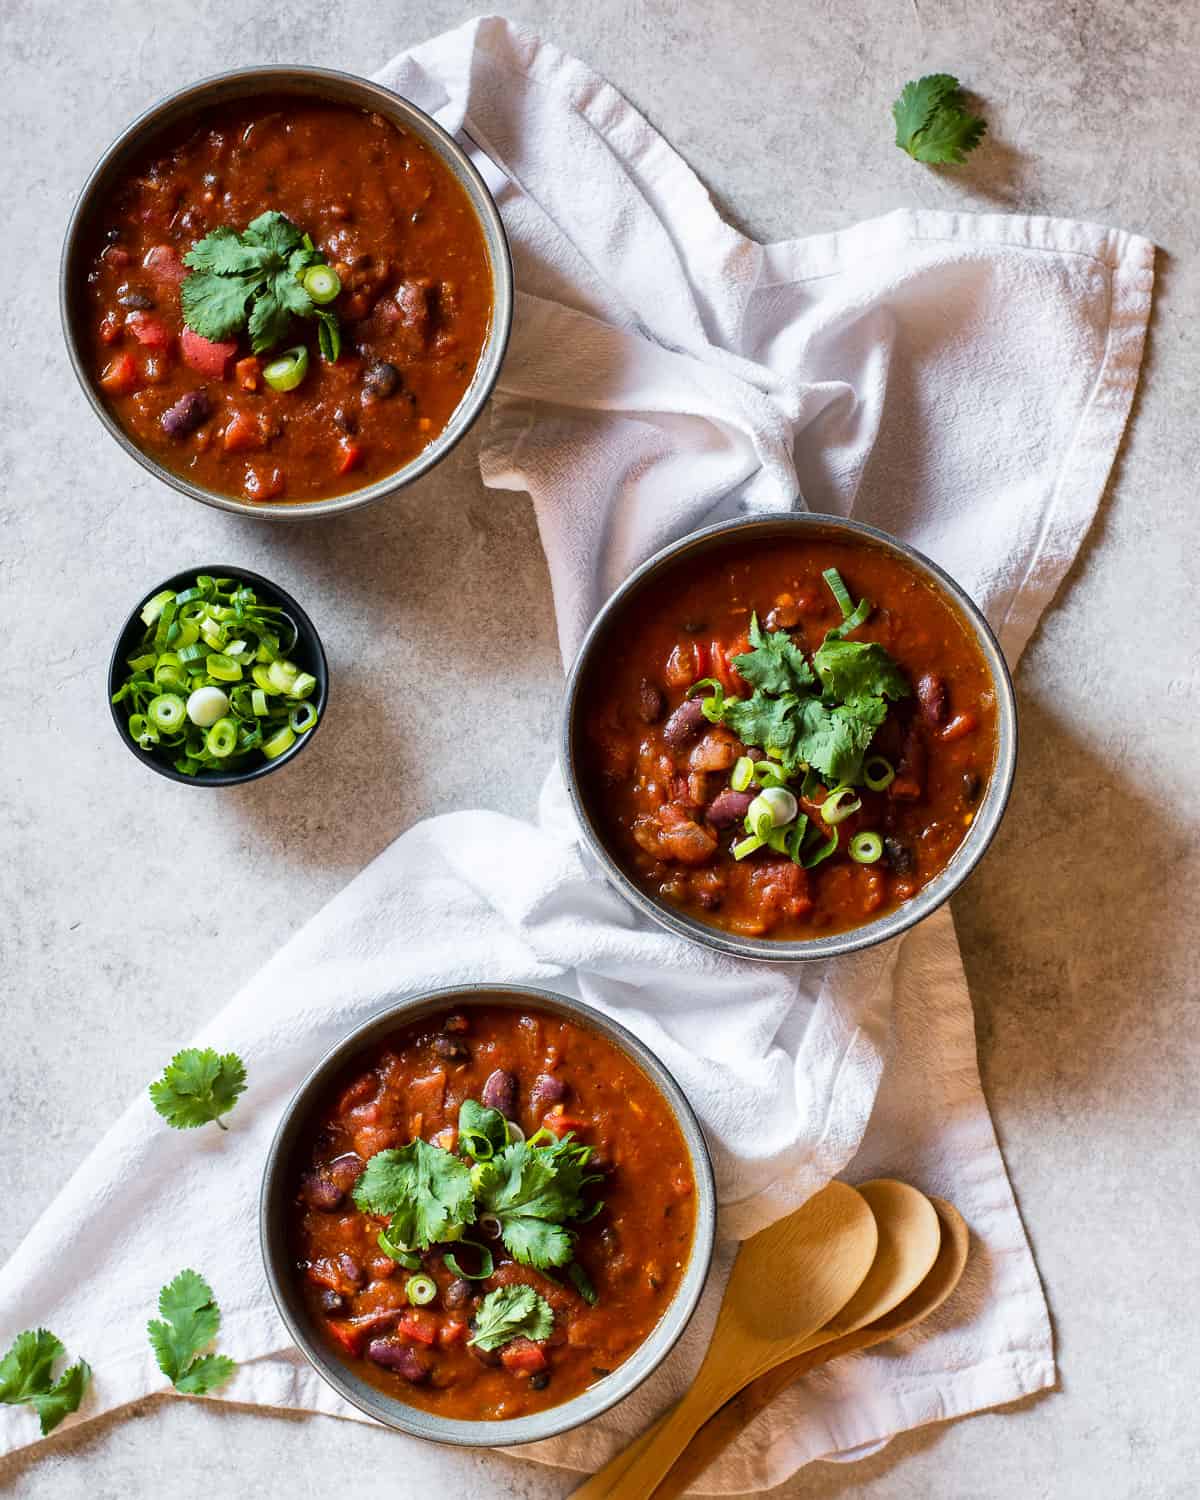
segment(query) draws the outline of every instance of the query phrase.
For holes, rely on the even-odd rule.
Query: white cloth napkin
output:
[[[901,535],[946,565],[982,603],[1014,662],[1091,522],[1129,410],[1151,298],[1152,246],[1119,231],[1046,219],[901,211],[839,233],[761,247],[724,225],[690,170],[617,92],[578,62],[499,19],[477,20],[394,61],[380,75],[469,143],[496,193],[512,239],[520,291],[514,334],[482,460],[487,483],[531,492],[550,564],[564,656],[569,658],[600,599],[649,551],[725,509],[811,508],[858,516]],[[897,943],[827,966],[774,967],[726,960],[641,922],[585,862],[553,772],[536,827],[487,811],[431,819],[398,839],[256,976],[195,1041],[242,1054],[251,1079],[228,1133],[172,1134],[140,1096],[72,1178],[0,1275],[0,1332],[45,1323],[97,1366],[81,1421],[163,1387],[143,1333],[158,1287],[187,1259],[209,1276],[225,1314],[220,1346],[241,1362],[226,1399],[352,1416],[289,1346],[263,1282],[256,1239],[256,1197],[265,1149],[293,1086],[327,1046],[386,1001],[435,985],[488,979],[566,989],[619,1016],[662,1055],[701,1112],[715,1153],[724,1241],[703,1307],[679,1350],[637,1394],[601,1421],[521,1454],[581,1469],[600,1464],[688,1384],[710,1330],[732,1242],[799,1204],[831,1176],[898,1175],[954,1200],[974,1231],[965,1286],[931,1324],[882,1351],[816,1373],[776,1404],[704,1479],[710,1492],[773,1486],[806,1460],[866,1446],[915,1425],[1010,1400],[1052,1383],[1054,1370],[1046,1308],[979,1085],[971,1007],[947,909]],[[0,1445],[11,1450],[37,1435],[28,1413],[0,1408]],[[412,1472],[429,1473],[438,1452],[397,1435]]]

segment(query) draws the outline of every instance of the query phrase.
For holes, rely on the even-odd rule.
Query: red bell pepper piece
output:
[[[181,346],[184,362],[200,373],[210,378],[223,380],[228,378],[232,364],[237,354],[237,341],[212,341],[203,337],[190,328],[184,327],[181,337]]]
[[[396,1326],[399,1332],[424,1345],[431,1346],[436,1342],[438,1334],[438,1323],[433,1315],[421,1309],[414,1309],[406,1312]]]
[[[361,445],[348,438],[343,438],[340,442],[338,447],[339,461],[336,467],[336,473],[340,476],[347,474],[357,467],[362,461],[364,451]]]
[[[542,1348],[536,1343],[524,1338],[518,1338],[505,1345],[500,1351],[501,1362],[507,1370],[514,1373],[535,1374],[547,1368],[548,1360]]]
[[[125,326],[141,344],[153,349],[168,349],[173,341],[173,335],[162,320],[144,311],[136,311],[128,314],[125,321]]]
[[[264,445],[264,439],[259,422],[255,414],[243,411],[236,411],[223,432],[223,448],[229,452],[251,451],[261,449]]]
[[[139,373],[136,363],[130,354],[124,353],[118,355],[108,364],[100,377],[99,383],[106,392],[113,395],[125,395],[136,389],[139,381]]]

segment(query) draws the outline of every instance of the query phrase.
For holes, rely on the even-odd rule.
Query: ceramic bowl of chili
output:
[[[1011,679],[998,643],[977,605],[943,569],[903,542],[859,521],[795,512],[716,523],[659,552],[631,575],[597,614],[568,676],[560,752],[564,778],[585,842],[611,883],[640,911],[689,940],[741,957],[785,962],[831,958],[897,937],[943,904],[977,866],[999,827],[1012,787],[1017,752],[1017,715]]]
[[[148,591],[131,611],[117,637],[110,660],[107,681],[108,700],[113,721],[124,744],[142,764],[167,779],[198,787],[228,787],[255,781],[291,763],[313,739],[324,721],[329,695],[329,669],[321,639],[311,618],[291,594],[256,572],[240,567],[213,564],[178,572]],[[134,673],[131,667],[147,651],[147,607],[164,596],[194,591],[200,578],[251,590],[258,604],[279,612],[279,630],[286,647],[283,658],[309,677],[308,692],[292,704],[308,725],[282,735],[287,743],[270,757],[257,750],[229,756],[229,769],[221,769],[215,764],[185,772],[175,766],[182,752],[167,745],[139,744],[131,732],[131,718],[138,706],[130,701],[114,701]],[[264,668],[245,668],[230,660],[226,677],[237,675],[237,683],[224,682],[219,686],[228,694],[235,685],[252,692],[256,684],[250,673]],[[191,692],[169,682],[161,685],[185,707]],[[289,697],[273,693],[269,702],[292,703]],[[164,648],[173,649],[174,640],[163,640]],[[196,681],[209,681],[207,673]]]
[[[107,432],[143,467],[189,497],[228,511],[276,521],[333,516],[371,503],[418,479],[443,459],[472,426],[495,384],[507,343],[514,301],[511,259],[503,224],[486,184],[462,148],[424,111],[378,84],[344,73],[309,67],[256,67],[210,77],[164,98],[125,129],[92,170],[70,219],[60,269],[60,310],[68,353],[83,391]]]
[[[679,1339],[698,1302],[712,1257],[716,1214],[714,1178],[702,1129],[680,1088],[655,1054],[619,1023],[573,998],[533,988],[483,984],[431,991],[388,1006],[340,1040],[312,1070],[285,1110],[267,1158],[260,1203],[260,1238],[267,1279],[282,1319],[305,1357],[340,1396],[386,1424],[431,1441],[492,1447],[542,1440],[592,1419],[626,1396],[658,1366]]]

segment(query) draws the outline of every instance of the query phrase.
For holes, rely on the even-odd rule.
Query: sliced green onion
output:
[[[167,693],[154,697],[147,706],[147,715],[152,725],[162,732],[171,733],[182,727],[186,716],[186,707],[183,698],[173,693]]]
[[[307,373],[309,358],[307,349],[303,346],[295,346],[265,366],[262,373],[264,379],[271,388],[280,392],[288,392],[299,386]]]
[[[273,689],[278,693],[285,693],[290,694],[296,680],[300,674],[295,664],[284,659],[279,659],[270,663],[266,672],[267,678]]]
[[[861,864],[870,864],[879,860],[883,851],[883,844],[880,835],[873,831],[861,831],[853,836],[847,849],[852,859]]]
[[[747,825],[757,833],[761,821],[766,818],[768,828],[779,827],[789,823],[796,817],[799,810],[795,796],[786,787],[777,786],[764,789],[751,803],[747,813]]]
[[[179,624],[178,615],[173,632],[177,630],[178,634],[173,634],[173,644],[178,651],[197,642],[200,634],[198,624],[189,620]]]
[[[409,1302],[415,1306],[422,1306],[432,1302],[437,1295],[437,1285],[433,1278],[427,1275],[417,1275],[409,1278],[404,1288]]]
[[[480,1256],[480,1269],[473,1273],[464,1269],[453,1252],[443,1253],[443,1261],[447,1268],[457,1276],[467,1280],[482,1280],[492,1275],[494,1271],[494,1258],[490,1249],[476,1241],[464,1239],[459,1244],[472,1247]]]
[[[267,695],[278,696],[283,690],[276,687],[271,680],[267,665],[255,665],[252,669],[251,675],[256,685]]]
[[[751,835],[734,846],[732,850],[733,857],[739,861],[745,858],[763,846],[764,840],[756,835]]]
[[[317,680],[311,673],[299,672],[295,677],[287,695],[295,699],[304,699],[310,696],[317,686]]]
[[[755,763],[747,756],[742,756],[736,761],[730,776],[730,786],[735,791],[742,792],[747,790],[754,781]]]
[[[316,724],[318,717],[316,708],[310,703],[304,703],[292,709],[288,718],[289,725],[296,735],[300,735],[308,731]]]
[[[214,650],[220,650],[224,646],[225,633],[219,623],[207,616],[199,622],[199,629],[205,643]]]
[[[259,717],[267,715],[268,711],[267,695],[261,688],[257,687],[252,690],[251,697],[252,712]]]
[[[809,827],[810,820],[807,814],[800,813],[795,821],[786,831],[786,839],[785,852],[790,856],[794,863],[802,864],[802,850]]]
[[[815,847],[807,856],[802,856],[799,862],[804,869],[811,869],[837,851],[839,840],[838,830],[833,828],[827,841],[822,845]]]
[[[242,667],[227,654],[214,652],[206,659],[206,668],[210,676],[222,682],[239,682],[243,676]]]
[[[895,778],[896,773],[890,762],[884,757],[878,754],[867,757],[864,763],[863,773],[866,786],[875,792],[887,788]]]
[[[706,678],[698,681],[689,688],[688,693],[689,698],[707,690],[707,694],[701,705],[702,711],[709,722],[720,723],[724,709],[724,688],[720,681],[714,678]]]
[[[152,669],[158,659],[155,653],[148,653],[127,660],[127,664],[134,673]]]
[[[143,624],[148,627],[154,624],[159,618],[166,604],[176,598],[174,591],[170,590],[164,590],[154,596],[143,606],[140,615]]]
[[[387,1231],[382,1230],[378,1233],[377,1240],[378,1245],[389,1257],[408,1270],[419,1270],[421,1263],[419,1256],[393,1242],[388,1235]]]
[[[851,633],[864,623],[871,613],[872,606],[868,600],[862,599],[850,614],[844,618],[842,623],[827,633],[826,639],[840,640]]]
[[[262,745],[262,752],[267,759],[273,760],[282,754],[294,744],[296,736],[290,727],[285,726]]]
[[[861,798],[856,796],[853,788],[844,785],[833,789],[820,806],[821,818],[829,826],[833,826],[843,821],[862,808]]]
[[[340,279],[330,266],[317,264],[308,268],[302,275],[301,284],[313,302],[320,306],[332,302],[337,296],[341,289]]]
[[[224,759],[233,753],[237,746],[238,732],[236,721],[228,717],[219,719],[208,731],[205,740],[205,746],[209,754],[219,759]]]
[[[187,715],[191,722],[201,728],[206,730],[228,714],[231,701],[222,689],[214,685],[200,686],[187,699]]]
[[[754,778],[757,783],[765,788],[785,787],[788,779],[784,770],[776,761],[764,760],[754,764]]]
[[[146,717],[141,714],[130,715],[128,726],[131,737],[138,743],[141,748],[146,749],[158,742],[158,734],[150,726]]]
[[[830,568],[823,571],[822,576],[836,599],[844,619],[850,617],[854,608],[850,594],[836,568]]]
[[[195,662],[203,663],[212,653],[212,648],[205,642],[196,642],[180,649],[178,655],[181,662],[188,664]]]

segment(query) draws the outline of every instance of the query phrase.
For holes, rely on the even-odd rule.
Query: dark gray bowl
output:
[[[612,595],[595,618],[579,650],[568,679],[560,748],[561,764],[571,802],[586,843],[612,884],[637,908],[681,937],[734,956],[780,962],[822,960],[857,951],[899,936],[941,906],[965,880],[984,855],[1001,822],[1011,791],[1017,756],[1017,711],[1011,678],[1001,650],[984,616],[964,590],[929,558],[888,534],[859,521],[805,512],[792,512],[774,516],[745,518],[717,523],[665,548],[637,569]],[[814,534],[867,542],[902,559],[949,601],[971,631],[990,671],[997,702],[997,750],[992,774],[970,830],[944,870],[899,908],[850,931],[802,941],[778,940],[734,934],[706,924],[645,892],[634,882],[611,853],[580,789],[579,764],[581,688],[592,662],[603,653],[608,632],[635,595],[656,587],[664,574],[681,560],[756,540],[795,539]]]
[[[277,770],[295,759],[323,726],[329,694],[328,664],[319,634],[309,616],[292,596],[263,576],[247,569],[225,565],[209,565],[184,570],[156,584],[143,595],[130,613],[115,642],[108,670],[108,698],[113,720],[127,748],[142,763],[163,777],[192,786],[227,787],[256,780]],[[252,585],[262,602],[282,606],[292,618],[297,630],[297,642],[292,654],[300,665],[316,678],[317,685],[309,700],[318,712],[318,722],[298,737],[293,745],[275,760],[261,760],[228,772],[203,772],[191,777],[176,770],[165,756],[141,748],[128,733],[128,716],[123,705],[110,701],[127,676],[127,659],[136,653],[146,629],[139,614],[147,601],[166,588],[178,592],[194,584],[198,575],[236,579]]]
[[[442,460],[473,425],[494,387],[507,345],[513,310],[513,272],[506,232],[489,190],[469,158],[447,132],[422,110],[384,87],[351,74],[313,67],[265,66],[227,72],[198,81],[170,95],[138,116],[105,152],[89,176],[77,200],[67,230],[60,267],[60,314],[69,357],[77,379],[100,421],[122,448],[146,469],[185,495],[223,510],[273,521],[301,521],[341,514],[372,503],[415,481]],[[466,192],[484,236],[492,272],[493,312],[490,332],[471,383],[444,431],[408,464],[368,486],[329,499],[268,504],[256,503],[207,489],[158,463],[131,440],[110,412],[83,357],[77,332],[79,292],[86,273],[82,263],[86,228],[117,177],[157,134],[184,118],[213,105],[263,93],[319,97],[377,112],[414,134],[440,158]]]
[[[425,1439],[463,1446],[509,1446],[547,1439],[600,1415],[637,1388],[659,1365],[680,1338],[699,1300],[711,1261],[716,1227],[716,1195],[711,1163],[703,1131],[686,1097],[659,1059],[626,1028],[578,1000],[545,990],[504,985],[480,985],[431,990],[390,1006],[353,1030],[319,1061],[287,1105],[267,1157],[260,1202],[260,1241],[267,1279],[279,1313],[301,1352],[334,1390],[348,1402],[387,1425]],[[397,1029],[430,1012],[472,1002],[543,1010],[589,1027],[603,1035],[642,1069],[666,1099],[687,1146],[696,1188],[696,1225],[691,1255],[676,1296],[652,1333],[623,1363],[579,1396],[542,1412],[506,1421],[467,1421],[442,1418],[387,1395],[365,1381],[331,1351],[312,1328],[288,1252],[287,1222],[296,1150],[332,1080],[358,1055]]]

